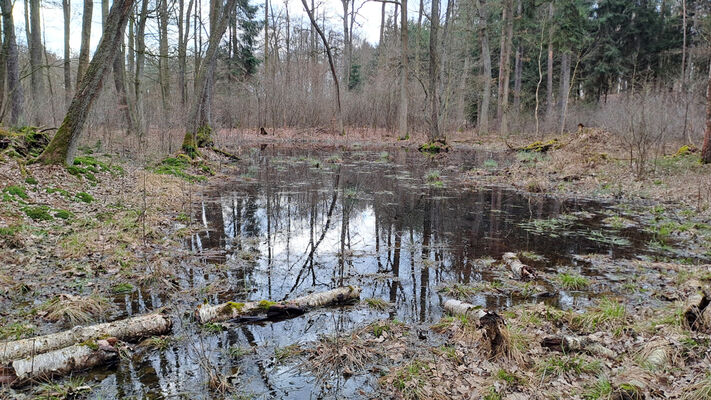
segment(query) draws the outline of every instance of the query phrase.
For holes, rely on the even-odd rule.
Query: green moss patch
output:
[[[94,201],[94,197],[91,195],[85,192],[78,192],[75,196],[77,199],[85,203],[90,203]]]
[[[29,217],[35,221],[48,221],[55,219],[49,214],[50,208],[46,206],[27,206],[22,208],[22,211]]]
[[[16,185],[11,185],[3,189],[3,193],[23,199],[28,199],[28,196],[24,188],[21,187]]]
[[[169,157],[165,159],[153,169],[153,173],[176,176],[189,182],[197,182],[206,180],[206,177],[202,176],[189,174],[186,170],[191,164],[190,158],[184,154],[182,154],[175,157]]]

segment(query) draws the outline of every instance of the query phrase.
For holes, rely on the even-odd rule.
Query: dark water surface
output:
[[[315,311],[291,320],[259,324],[230,324],[225,331],[215,333],[197,329],[192,323],[178,321],[173,331],[177,339],[164,350],[156,350],[97,374],[102,383],[93,395],[98,398],[213,398],[206,386],[205,364],[225,375],[237,374],[237,385],[243,393],[260,398],[363,398],[376,386],[377,376],[361,375],[320,383],[291,363],[278,364],[274,353],[288,344],[309,344],[325,334],[346,333],[377,319],[390,318],[418,325],[436,322],[442,317],[443,287],[456,282],[470,285],[502,278],[486,259],[498,259],[507,251],[532,251],[547,258],[535,266],[551,273],[563,267],[584,275],[598,275],[587,266],[574,261],[575,254],[602,253],[628,257],[646,245],[650,238],[637,228],[607,228],[602,219],[616,212],[608,205],[585,200],[564,200],[517,192],[499,187],[463,188],[458,177],[464,170],[502,167],[509,162],[503,154],[480,152],[457,152],[437,162],[416,152],[400,149],[388,151],[319,151],[265,146],[247,152],[240,166],[242,174],[209,189],[196,205],[195,216],[205,227],[185,244],[204,257],[204,263],[222,264],[221,273],[206,274],[203,264],[184,266],[177,285],[183,290],[214,286],[203,295],[211,302],[287,299],[344,285],[357,285],[363,289],[361,298],[380,298],[393,304],[386,311],[375,311],[363,305]],[[504,293],[472,295],[468,301],[499,310],[517,303],[543,301],[561,308],[584,308],[598,293],[558,291],[548,286],[546,296],[523,298]],[[124,299],[128,315],[161,306],[164,299],[139,292]],[[236,359],[227,350],[238,347],[251,353]],[[188,311],[201,299],[181,305]],[[558,225],[539,222],[557,217]]]

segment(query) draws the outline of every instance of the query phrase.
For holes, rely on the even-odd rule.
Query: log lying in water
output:
[[[31,381],[43,380],[68,374],[74,371],[86,369],[105,364],[118,357],[118,350],[112,345],[116,343],[116,337],[94,341],[90,341],[26,358],[16,360],[4,367],[0,367],[0,384],[8,384],[12,386],[20,386]]]
[[[352,286],[335,288],[325,292],[315,293],[283,302],[273,302],[265,300],[245,303],[229,302],[216,305],[210,305],[206,304],[200,305],[196,311],[196,316],[200,323],[217,322],[264,314],[271,318],[286,317],[302,314],[311,308],[345,303],[359,299],[361,288]]]
[[[552,336],[546,337],[542,340],[541,345],[552,350],[567,352],[585,352],[595,356],[604,357],[611,359],[615,359],[616,353],[597,342],[587,337],[580,337],[564,335],[559,336]]]
[[[493,357],[501,355],[511,355],[510,337],[505,322],[501,316],[494,312],[487,311],[477,306],[457,300],[451,299],[444,302],[444,309],[449,313],[456,316],[464,316],[478,319],[479,327],[484,329],[484,338],[488,343],[491,355]]]
[[[516,255],[516,254],[511,252],[503,253],[502,259],[509,268],[516,278],[520,279],[524,281],[528,281],[532,280],[536,278],[536,274],[534,270],[529,266],[522,263]]]
[[[78,326],[69,330],[42,336],[3,343],[0,343],[0,364],[63,348],[99,338],[114,337],[120,340],[127,341],[143,337],[166,334],[170,329],[173,323],[164,313],[157,312],[116,321],[88,326]]]

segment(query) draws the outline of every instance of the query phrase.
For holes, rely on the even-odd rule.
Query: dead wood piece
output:
[[[0,370],[0,381],[15,386],[21,386],[32,381],[65,375],[78,370],[82,370],[105,364],[117,358],[118,350],[110,344],[108,339],[89,342],[70,346],[14,361]]]
[[[239,157],[231,153],[213,146],[211,148],[212,151],[225,157],[232,161],[240,161]]]
[[[687,300],[683,314],[684,322],[689,329],[696,331],[704,331],[711,328],[711,312],[706,312],[710,307],[708,307],[711,302],[711,296],[709,296],[707,289],[703,289],[702,291],[691,296]]]
[[[114,337],[124,341],[129,341],[144,337],[166,334],[171,328],[173,322],[161,312],[157,312],[116,321],[88,326],[78,326],[69,330],[47,335],[3,343],[0,343],[0,363],[24,358],[99,338]]]
[[[509,355],[510,351],[510,339],[506,325],[504,320],[501,316],[494,312],[487,311],[479,307],[469,303],[462,302],[458,300],[450,299],[445,302],[444,309],[449,313],[456,316],[463,316],[477,318],[479,327],[484,329],[484,337],[489,347],[491,356],[495,357],[501,355]]]
[[[611,359],[616,359],[616,353],[597,342],[587,337],[579,337],[562,335],[560,336],[549,336],[544,338],[541,343],[541,346],[555,351],[570,352],[585,352],[597,356],[605,357]]]
[[[203,304],[197,307],[196,316],[200,323],[217,322],[248,317],[262,314],[266,314],[268,318],[279,318],[300,315],[313,308],[346,303],[359,299],[361,289],[353,286],[335,288],[325,292],[315,293],[282,302],[273,302],[266,300],[242,303],[236,302],[229,302],[216,305]]]
[[[509,268],[516,278],[524,281],[528,281],[536,279],[536,274],[534,269],[527,265],[522,263],[515,253],[509,252],[503,254],[502,259]]]

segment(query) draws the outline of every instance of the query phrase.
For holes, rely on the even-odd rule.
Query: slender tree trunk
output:
[[[516,48],[514,66],[514,108],[515,112],[520,112],[521,89],[522,81],[522,68],[523,46],[519,42]],[[517,0],[517,18],[521,18],[522,12],[522,0]]]
[[[347,90],[349,86],[350,70],[351,67],[350,52],[349,19],[349,9],[351,5],[350,0],[340,0],[343,8],[343,16],[342,20],[343,24],[343,35],[344,39],[343,58],[343,74],[342,79],[343,87]]]
[[[345,130],[343,122],[341,103],[341,98],[338,77],[330,46],[328,43],[327,39],[322,30],[318,25],[314,15],[313,10],[309,9],[308,5],[305,0],[301,0],[305,10],[307,13],[313,27],[321,39],[327,54],[333,80],[334,80],[337,108],[338,129],[340,135],[345,135]]]
[[[5,98],[6,94],[5,90],[6,80],[7,58],[7,53],[4,45],[0,51],[0,122],[2,122],[2,116],[4,116]],[[2,32],[2,24],[0,20],[0,39],[3,37]]]
[[[138,15],[138,20],[136,29],[135,46],[135,74],[133,84],[134,88],[136,133],[140,136],[146,135],[147,126],[145,117],[144,100],[144,90],[143,86],[145,62],[145,29],[148,16],[148,4],[149,0],[141,0],[141,9]]]
[[[709,68],[709,75],[707,84],[706,97],[706,122],[704,138],[701,155],[702,162],[705,164],[711,163],[711,62]]]
[[[159,79],[161,90],[161,94],[164,112],[168,111],[170,107],[169,101],[170,97],[170,80],[168,65],[168,27],[169,23],[168,14],[168,0],[159,0],[159,24],[160,28],[159,49]]]
[[[178,78],[181,94],[181,105],[185,106],[187,103],[187,84],[186,80],[187,62],[187,46],[189,39],[191,13],[194,1],[193,0],[189,0],[187,10],[183,16],[184,0],[180,0],[180,11],[178,28],[179,32],[178,59]]]
[[[489,110],[491,91],[492,70],[489,44],[488,29],[488,14],[485,8],[486,6],[483,0],[477,0],[477,6],[479,17],[479,35],[481,43],[482,75],[482,93],[478,119],[478,133],[488,134],[489,129]]]
[[[682,50],[681,73],[681,87],[683,91],[685,87],[686,75],[686,58],[687,36],[687,19],[686,0],[682,0],[682,23],[683,37]]]
[[[508,107],[510,68],[510,60],[512,43],[513,27],[513,0],[505,0],[502,15],[505,30],[502,34],[499,73],[499,78],[497,112],[497,117],[499,128],[499,132],[503,135],[508,134]]]
[[[113,70],[114,84],[118,99],[118,105],[120,110],[124,115],[127,125],[127,131],[131,133],[136,133],[134,117],[130,106],[126,88],[126,74],[125,61],[126,57],[124,49],[124,40],[122,39],[119,48],[113,61]]]
[[[8,93],[10,105],[10,118],[9,123],[12,125],[18,125],[22,120],[22,108],[24,100],[24,95],[19,76],[19,54],[17,46],[12,12],[13,4],[10,0],[0,0],[0,7],[2,8],[3,22],[3,48],[7,58],[7,68],[6,72],[7,78]]]
[[[82,18],[82,29],[80,50],[78,67],[76,79],[77,83],[77,90],[89,63],[90,47],[91,27],[93,7],[93,0],[84,0],[84,8]]]
[[[560,108],[559,106],[560,114],[559,124],[560,128],[559,130],[561,133],[565,130],[564,121],[565,115],[567,111],[568,96],[570,87],[570,81],[571,53],[568,51],[564,51],[561,55],[561,68],[560,89],[559,94]]]
[[[549,23],[548,42],[547,75],[546,98],[546,120],[550,121],[553,114],[554,99],[553,98],[553,26],[551,22],[553,17],[554,8],[553,7],[553,1],[549,5],[548,19]]]
[[[30,16],[31,30],[30,35],[31,41],[29,45],[30,51],[31,81],[32,97],[35,104],[39,105],[39,102],[45,99],[44,91],[45,91],[43,78],[42,76],[44,71],[42,58],[44,52],[42,44],[40,9],[40,5],[39,0],[29,0],[30,10]]]
[[[439,73],[438,70],[439,63],[438,44],[438,32],[440,15],[439,6],[439,0],[431,0],[431,14],[430,19],[431,23],[429,45],[430,56],[429,69],[429,92],[428,94],[430,102],[430,140],[434,141],[440,138],[439,123],[439,111],[440,106],[438,92],[437,94]]]
[[[386,2],[382,2],[381,7],[381,20],[379,36],[379,47],[383,48],[382,47],[384,44],[384,32],[386,21]]]
[[[127,21],[133,5],[133,0],[115,0],[107,19],[102,37],[84,76],[83,76],[62,124],[53,138],[42,154],[38,157],[38,161],[47,164],[64,164],[71,165],[85,121],[90,112],[93,103],[100,93],[102,81],[112,64],[122,40]]]
[[[402,5],[401,20],[401,50],[400,93],[399,116],[399,121],[398,125],[399,129],[399,135],[400,139],[404,139],[408,137],[408,105],[409,100],[408,87],[408,41],[407,0],[401,0]]]
[[[65,109],[69,106],[72,96],[71,71],[71,64],[70,33],[71,11],[71,7],[70,0],[62,0],[64,23],[64,59],[63,63],[65,104]]]

